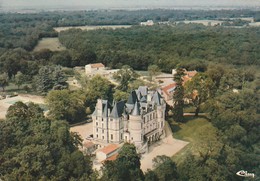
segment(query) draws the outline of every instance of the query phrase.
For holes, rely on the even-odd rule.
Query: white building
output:
[[[124,142],[129,142],[135,144],[139,151],[146,149],[148,143],[154,142],[164,136],[165,116],[166,103],[165,102],[158,91],[148,91],[148,88],[144,86],[140,86],[137,90],[131,92],[128,99],[126,103],[123,101],[113,103],[111,106],[108,101],[99,99],[97,102],[95,110],[92,115],[93,123],[93,139],[98,142],[105,143],[113,143],[118,144]]]
[[[101,63],[94,63],[96,64],[91,64],[85,65],[85,73],[88,74],[96,74],[98,72],[105,70],[105,66]]]
[[[105,67],[106,66],[101,63],[94,63],[96,64],[91,64],[85,65],[85,72],[87,77],[92,77],[98,75],[108,77],[112,77],[114,73],[115,73],[120,69],[109,69]]]
[[[143,26],[153,26],[154,24],[153,20],[148,20],[145,22],[141,22],[140,25]]]

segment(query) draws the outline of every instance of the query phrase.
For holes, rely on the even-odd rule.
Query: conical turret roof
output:
[[[135,104],[135,101],[136,103],[138,99],[135,91],[132,91],[128,98],[127,104]]]
[[[131,115],[135,116],[139,116],[140,114],[140,105],[136,100],[136,103],[135,104],[132,112]]]

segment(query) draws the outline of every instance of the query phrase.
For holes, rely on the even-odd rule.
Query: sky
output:
[[[72,7],[79,6],[93,8],[126,8],[131,7],[129,8],[147,7],[145,8],[154,7],[163,7],[186,6],[227,6],[231,7],[232,6],[260,6],[260,0],[0,0],[0,6],[5,7],[43,7],[41,8],[48,7]]]

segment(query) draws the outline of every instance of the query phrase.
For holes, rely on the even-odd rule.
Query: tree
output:
[[[173,95],[173,118],[178,122],[182,122],[183,120],[183,116],[184,98],[184,92],[183,81],[182,77],[184,76],[184,70],[182,68],[178,68],[176,74],[174,76],[174,81],[176,82],[176,86]]]
[[[5,91],[5,87],[8,86],[8,75],[5,73],[1,74],[0,75],[0,87],[2,87],[3,93]]]
[[[177,180],[178,177],[176,164],[168,157],[164,155],[160,155],[162,156],[158,156],[153,159],[154,172],[155,172],[159,180],[165,181],[170,180],[175,181],[173,180]]]
[[[86,96],[86,105],[88,108],[89,106],[91,110],[94,111],[97,99],[103,99],[111,101],[113,100],[113,85],[107,79],[100,76],[101,75],[97,75],[90,80],[87,82],[84,92],[85,90]]]
[[[89,157],[82,154],[78,149],[78,144],[81,140],[78,135],[70,133],[69,126],[66,122],[59,120],[53,120],[51,121],[44,117],[42,110],[37,105],[33,104],[26,105],[20,102],[16,103],[8,109],[7,119],[0,122],[0,130],[1,128],[0,137],[1,142],[0,153],[0,161],[1,179],[6,180],[18,180],[16,179],[26,180],[88,180],[93,171],[92,170],[92,164]]]
[[[66,67],[70,67],[71,65],[72,58],[71,57],[68,51],[66,50],[64,51],[58,52],[51,57],[50,61],[55,64],[58,65],[64,66]]]
[[[124,92],[120,90],[116,89],[113,95],[114,100],[116,101],[127,100],[127,99],[129,95],[129,93],[128,92]]]
[[[35,76],[34,82],[36,86],[37,91],[43,93],[45,93],[52,89],[63,89],[67,87],[66,78],[60,66],[44,66],[40,68],[38,75]]]
[[[201,104],[205,102],[208,98],[212,98],[214,94],[214,84],[212,80],[204,73],[198,73],[189,81],[185,84],[185,97],[191,100],[196,109],[195,110],[195,116],[198,116],[199,111],[200,113],[200,108]]]
[[[158,175],[153,171],[149,169],[148,170],[145,174],[145,181],[157,181],[160,179],[156,176]]]
[[[23,72],[18,71],[16,75],[15,76],[15,80],[14,78],[15,83],[18,87],[19,90],[21,88],[19,87],[27,81],[27,76],[22,73]]]
[[[125,143],[120,150],[116,160],[112,162],[110,161],[109,161],[104,164],[102,169],[104,174],[103,175],[102,180],[107,180],[107,179],[115,181],[117,180],[122,181],[124,180],[128,181],[143,180],[144,176],[142,171],[140,168],[140,156],[137,154],[135,146],[133,144]]]
[[[119,84],[118,89],[120,89],[122,91],[127,91],[129,86],[129,83],[135,80],[138,76],[137,74],[130,66],[124,65],[120,70],[113,75],[113,78],[117,80],[118,82],[119,80]]]
[[[258,148],[259,144],[260,135],[259,130],[259,99],[253,90],[243,90],[237,93],[229,91],[217,97],[209,103],[210,112],[211,120],[212,124],[219,130],[223,143],[232,150],[234,157],[239,158],[239,162],[235,165],[239,165],[245,169],[249,169],[253,171],[258,172],[257,166],[260,162],[256,155],[260,153]]]
[[[49,109],[49,113],[48,114],[51,118],[59,120],[65,120],[71,123],[79,121],[85,118],[86,114],[85,109],[85,105],[84,105],[86,97],[85,96],[81,91],[58,90],[57,90],[53,90],[48,93],[46,100]]]
[[[159,74],[160,74],[161,70],[160,69],[157,65],[149,65],[148,68],[148,72],[151,78],[152,81],[153,77],[154,76],[155,76]]]
[[[212,79],[218,89],[219,85],[220,87],[220,83],[221,79],[225,72],[225,68],[224,70],[223,65],[215,64],[212,65],[212,64],[208,66],[207,75]]]

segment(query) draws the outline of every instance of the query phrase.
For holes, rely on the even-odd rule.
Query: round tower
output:
[[[138,147],[142,145],[143,141],[142,121],[141,115],[140,112],[140,105],[136,100],[136,102],[132,111],[130,115],[129,116],[129,124],[130,138],[130,142],[135,144],[136,147]]]

